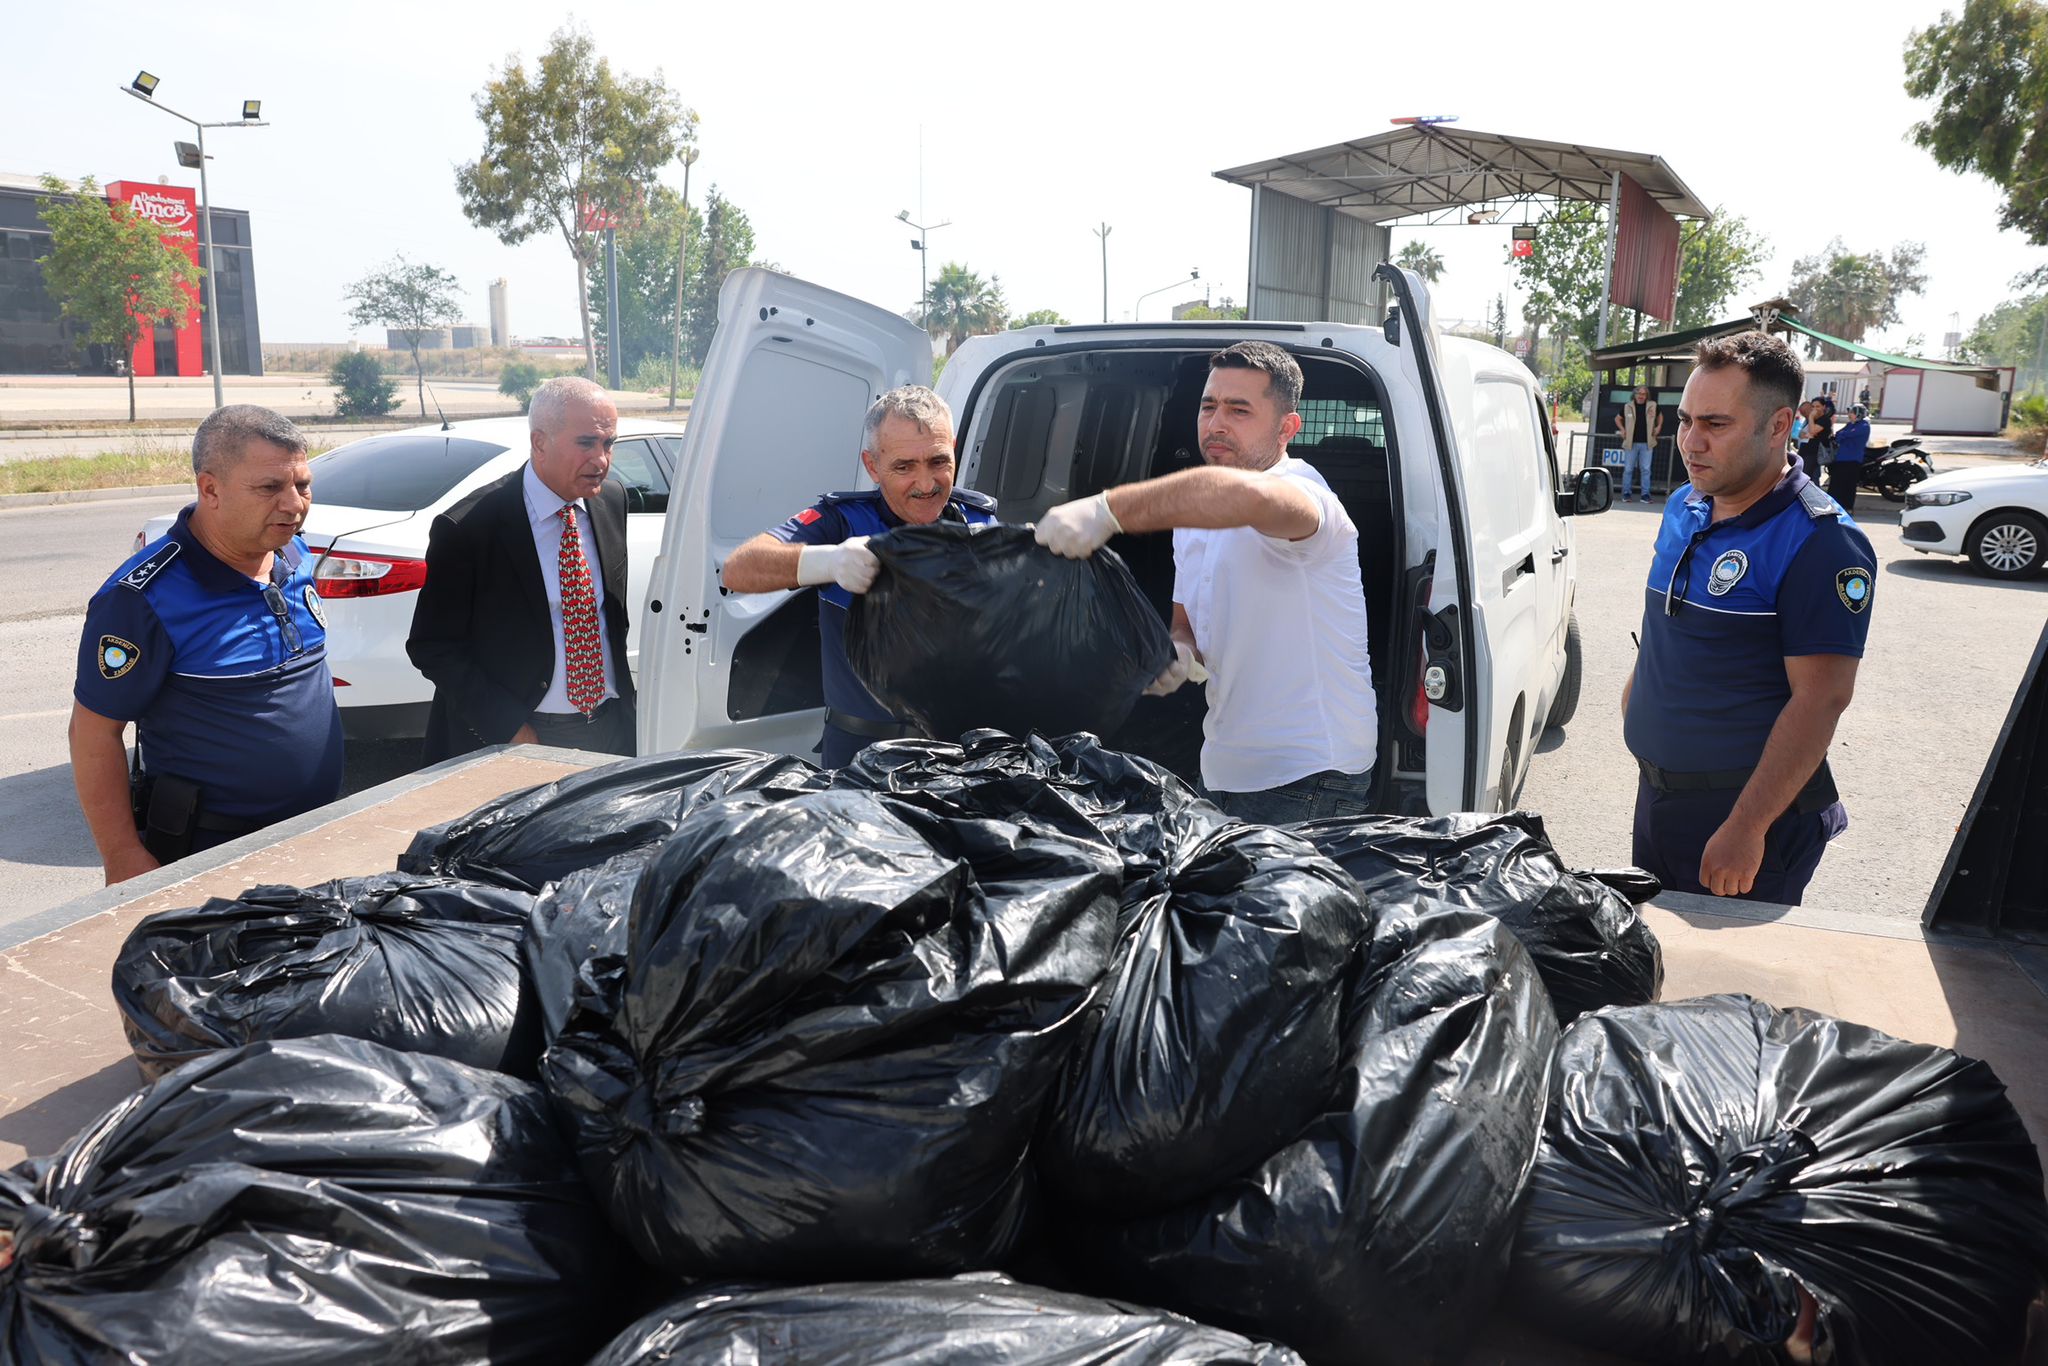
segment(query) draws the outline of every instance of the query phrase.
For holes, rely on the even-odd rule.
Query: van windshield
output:
[[[313,497],[320,505],[387,511],[415,511],[433,504],[479,467],[509,448],[497,443],[433,433],[395,433],[354,442],[314,458],[310,463],[314,480]]]

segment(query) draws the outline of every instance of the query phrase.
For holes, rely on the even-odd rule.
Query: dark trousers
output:
[[[1741,792],[1737,789],[1661,793],[1640,777],[1633,829],[1633,862],[1658,878],[1666,889],[1709,895],[1698,876],[1705,846],[1729,816]],[[1798,906],[1828,842],[1848,827],[1845,809],[1837,802],[1821,810],[1801,815],[1789,810],[1767,830],[1763,859],[1747,899]]]
[[[578,713],[533,713],[529,718],[539,744],[632,757],[636,748],[635,717],[633,707],[618,698],[612,698],[600,705],[587,719]]]
[[[1250,823],[1277,826],[1315,819],[1372,814],[1373,769],[1355,775],[1332,770],[1316,773],[1276,788],[1247,792],[1205,790],[1205,795],[1231,817]]]
[[[1821,449],[1822,443],[1818,440],[1810,440],[1801,443],[1798,449],[1804,471],[1809,481],[1819,484],[1822,478]]]
[[[830,770],[841,769],[848,765],[860,750],[874,741],[864,737],[858,736],[828,723],[824,726],[819,755],[820,767]]]
[[[1844,510],[1853,514],[1863,467],[1860,461],[1843,462],[1838,461],[1829,466],[1827,491]]]

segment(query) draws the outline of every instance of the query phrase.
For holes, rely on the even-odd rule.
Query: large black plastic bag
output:
[[[947,819],[865,792],[810,794],[779,803],[742,795],[697,810],[635,875],[626,916],[564,917],[548,935],[582,937],[591,958],[575,973],[575,998],[543,1061],[543,1078],[574,1123],[586,1171],[614,1221],[644,1258],[682,1275],[764,1275],[794,1279],[946,1272],[994,1266],[1016,1243],[1030,1206],[1028,1143],[1069,1041],[1105,970],[1113,938],[1118,864],[1102,847],[993,821]]]
[[[1036,544],[1029,526],[939,524],[898,528],[867,543],[883,567],[872,589],[855,598],[845,634],[847,655],[855,673],[883,705],[938,739],[955,739],[978,727],[1023,733],[1107,732],[1122,724],[1141,694],[1174,657],[1170,634],[1119,557],[1106,548],[1083,560],[1064,559]]]
[[[824,788],[826,780],[813,766],[799,759],[747,750],[712,750],[627,759],[496,799],[457,819],[419,831],[397,864],[401,871],[475,879],[534,892],[576,870],[598,865],[621,853],[657,843],[671,834],[689,810],[733,792],[756,791],[780,797]]]
[[[533,898],[525,893],[457,880],[386,874],[332,881],[309,889],[262,885],[233,900],[213,898],[197,909],[168,911],[143,920],[130,934],[114,966],[111,988],[143,1075],[152,1079],[202,1053],[252,1042],[334,1033],[531,1077],[541,1048],[539,1024],[521,967],[521,945]]]
[[[1819,1306],[1814,1361],[1871,1366],[2009,1362],[2019,1350],[2029,1304],[2048,1276],[2048,1205],[2035,1146],[1988,1064],[1805,1010],[1777,1009],[1740,995],[1588,1014],[1563,1036],[1546,1130],[1515,1255],[1513,1289],[1520,1309],[1572,1339],[1658,1361],[1705,1360],[1774,1363],[1799,1321],[1801,1286]]]
[[[0,1227],[13,1237],[12,1265],[0,1270],[0,1360],[45,1366],[98,1366],[117,1360],[176,1366],[431,1362],[552,1364],[580,1360],[614,1333],[637,1306],[618,1303],[622,1261],[539,1089],[500,1074],[358,1040],[327,1036],[217,1052],[181,1067],[112,1109],[57,1154],[0,1174]]]
[[[1563,1023],[1600,1006],[1640,1004],[1656,1000],[1663,984],[1662,947],[1634,903],[1656,895],[1657,882],[1642,870],[1590,873],[1568,870],[1549,843],[1541,818],[1529,811],[1497,815],[1465,814],[1420,818],[1380,816],[1318,820],[1291,826],[1356,878],[1370,899],[1423,896],[1440,903],[1464,906],[1503,920],[1528,949]]]
[[[1494,1301],[1505,1273],[1517,1208],[1534,1156],[1558,1031],[1553,1009],[1519,942],[1497,920],[1412,901],[1379,908],[1346,1000],[1343,1054],[1328,1110],[1254,1170],[1225,1179],[1204,1197],[1157,1215],[1101,1224],[1071,1217],[1063,1238],[1088,1290],[1163,1305],[1227,1327],[1284,1341],[1312,1362],[1413,1366],[1453,1362]]]
[[[952,1366],[972,1361],[977,1366],[1300,1366],[1300,1357],[1285,1348],[1253,1341],[1163,1311],[1037,1288],[993,1274],[950,1279],[776,1287],[722,1286],[684,1295],[633,1324],[592,1361],[589,1366],[729,1366],[742,1360],[752,1366]]]
[[[1344,987],[1369,920],[1355,882],[1301,838],[1268,827],[1231,824],[1194,846],[1123,927],[1103,1013],[1062,1087],[1037,1161],[1050,1191],[1090,1211],[1135,1214],[1166,1208],[1210,1191],[1223,1179],[1254,1167],[1301,1132],[1329,1101],[1339,1064]]]
[[[1171,773],[1139,757],[1106,749],[1090,734],[1012,737],[997,730],[969,732],[959,743],[927,740],[886,741],[864,748],[846,768],[833,775],[837,786],[884,792],[942,810],[1016,821],[1028,816],[1069,832],[1093,833],[1113,847],[1125,865],[1127,895],[1141,895],[1152,889],[1183,850],[1230,821]]]

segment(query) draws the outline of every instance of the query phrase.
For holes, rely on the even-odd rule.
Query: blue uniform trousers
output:
[[[1666,889],[1709,895],[1698,879],[1704,847],[1727,818],[1740,795],[1740,789],[1659,792],[1640,776],[1633,831],[1633,863],[1656,876]],[[1753,887],[1744,898],[1788,905],[1798,905],[1829,841],[1848,827],[1845,808],[1839,803],[1802,815],[1790,809],[1767,830],[1764,856]]]

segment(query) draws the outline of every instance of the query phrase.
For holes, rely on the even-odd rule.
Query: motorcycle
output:
[[[1889,502],[1902,502],[1908,489],[1937,472],[1918,438],[1902,437],[1882,446],[1871,446],[1866,450],[1860,487],[1878,492]]]

